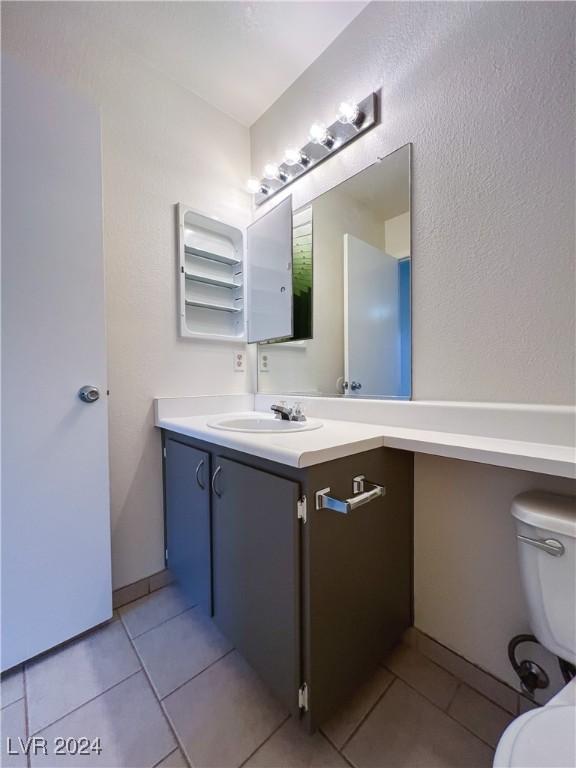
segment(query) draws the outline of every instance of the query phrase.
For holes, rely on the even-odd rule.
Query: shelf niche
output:
[[[180,298],[179,305],[180,335],[186,337],[228,341],[245,341],[244,284],[244,236],[240,229],[202,214],[180,203],[177,207],[178,219],[178,246]]]

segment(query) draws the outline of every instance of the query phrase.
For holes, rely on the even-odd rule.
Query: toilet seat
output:
[[[556,705],[534,710],[519,717],[510,724],[502,736],[498,745],[493,764],[494,768],[573,768],[576,764],[576,707],[568,705]]]

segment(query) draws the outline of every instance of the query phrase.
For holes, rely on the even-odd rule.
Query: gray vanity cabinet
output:
[[[210,489],[210,454],[173,439],[166,439],[164,448],[165,462],[165,508],[167,565],[183,591],[193,604],[200,606],[205,613],[212,614]]]
[[[366,681],[412,621],[412,570],[413,454],[404,451],[379,448],[304,468],[291,467],[174,433],[164,431],[168,564],[185,589],[202,594],[205,606],[212,588],[214,621],[282,703],[312,732],[352,697],[360,684]],[[345,514],[315,503],[318,491],[343,500],[353,496],[360,475],[366,482],[385,487],[385,491]],[[204,489],[199,489],[195,471],[202,460],[210,465],[210,488],[202,473]]]
[[[214,620],[221,630],[266,682],[273,693],[297,713],[298,709],[296,692],[300,684],[300,593],[299,524],[295,511],[299,493],[298,483],[217,455],[214,461],[213,478],[213,568]]]

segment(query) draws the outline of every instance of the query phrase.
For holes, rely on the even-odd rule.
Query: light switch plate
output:
[[[233,363],[234,367],[234,371],[239,372],[245,372],[245,351],[234,351],[233,356],[234,354],[234,359]]]

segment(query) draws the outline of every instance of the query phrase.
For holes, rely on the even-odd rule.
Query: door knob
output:
[[[100,395],[98,388],[94,386],[90,385],[86,385],[81,388],[78,393],[79,398],[85,403],[91,404],[95,402],[99,399]]]

